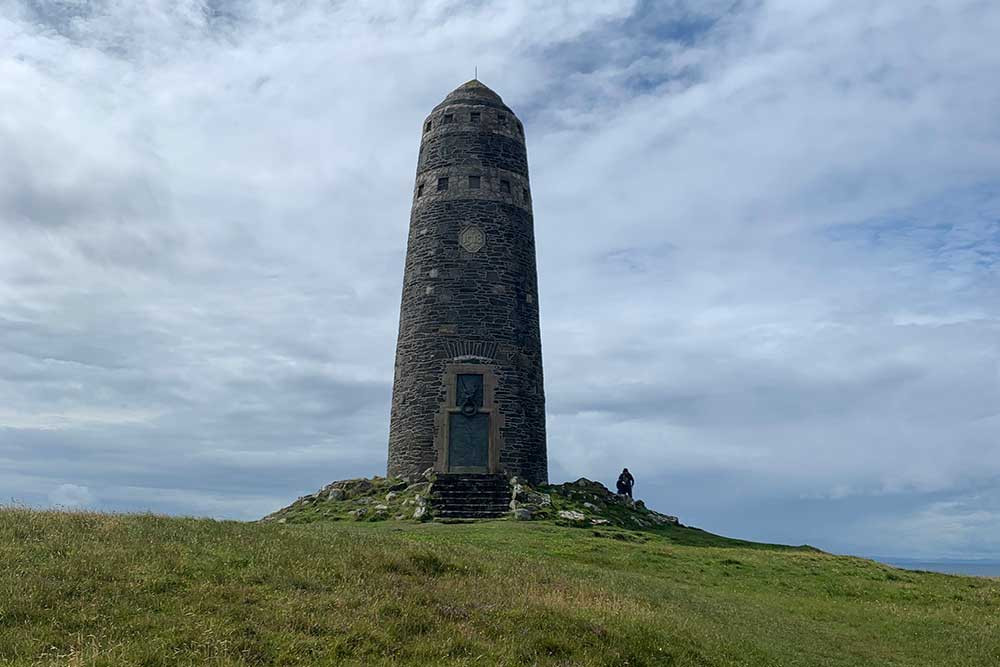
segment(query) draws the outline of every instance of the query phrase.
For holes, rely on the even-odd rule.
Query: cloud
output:
[[[716,532],[882,555],[999,553],[988,521],[974,524],[984,538],[965,542],[931,524],[974,515],[983,489],[999,479],[1000,188],[1000,122],[982,110],[1000,107],[995,79],[1000,10],[973,0],[917,7],[857,2],[710,2],[305,4],[104,0],[84,3],[0,2],[0,403],[0,489],[39,506],[65,481],[99,491],[93,507],[253,518],[331,480],[383,471],[406,226],[421,119],[475,67],[525,121],[533,182],[552,478],[612,478],[624,464],[637,474],[637,491],[655,506]]]
[[[93,504],[96,501],[94,496],[87,487],[73,484],[61,484],[49,493],[49,500],[52,505],[59,507],[66,507],[70,508],[86,506]]]

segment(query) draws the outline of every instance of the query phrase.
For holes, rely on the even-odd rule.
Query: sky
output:
[[[611,486],[623,465],[636,474],[636,491],[650,506],[714,533],[864,555],[921,558],[1000,558],[1000,46],[1000,4],[987,1],[895,2],[848,0],[521,2],[307,2],[196,0],[0,0],[0,501],[28,505],[255,519],[336,479],[384,474],[393,361],[408,220],[422,119],[448,92],[478,74],[524,121],[534,200],[551,481],[595,478]]]

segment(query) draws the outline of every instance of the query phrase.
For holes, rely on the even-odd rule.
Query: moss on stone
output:
[[[426,503],[430,482],[410,484],[400,479],[377,477],[336,481],[311,494],[299,498],[292,504],[265,517],[260,521],[296,524],[347,520],[354,521],[413,520],[415,511]]]

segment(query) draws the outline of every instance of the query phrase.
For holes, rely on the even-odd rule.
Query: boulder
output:
[[[526,510],[534,514],[539,512],[542,510],[542,506],[538,504],[526,504],[512,499],[509,504],[510,511]]]
[[[679,525],[679,519],[675,516],[666,515],[656,512],[650,511],[648,517],[653,522],[658,525]]]
[[[340,501],[344,499],[346,495],[344,490],[341,488],[335,488],[330,489],[327,495],[327,501]]]
[[[585,515],[579,512],[571,510],[563,510],[558,512],[558,515],[560,518],[572,521],[582,521],[586,519]]]
[[[385,502],[390,502],[395,498],[397,497],[397,493],[392,491],[391,491],[386,494],[385,498]]]
[[[513,486],[511,497],[512,501],[524,505],[539,507],[545,506],[551,504],[551,498],[548,494],[544,494],[533,491],[526,487],[519,484]]]
[[[370,492],[373,487],[373,481],[363,478],[344,481],[343,487],[348,493],[350,495],[361,495]]]
[[[525,508],[517,508],[513,510],[512,515],[515,520],[532,520],[532,512]]]
[[[581,490],[587,490],[599,497],[603,497],[611,494],[610,490],[605,487],[602,483],[584,478],[580,478],[571,484]]]

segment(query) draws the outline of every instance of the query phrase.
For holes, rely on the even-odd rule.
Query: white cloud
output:
[[[61,484],[49,493],[49,500],[52,505],[59,507],[66,507],[70,508],[81,507],[91,505],[95,502],[95,498],[88,487],[71,484]]]
[[[859,517],[847,540],[851,547],[877,554],[906,554],[914,558],[994,558],[1000,546],[1000,538],[994,529],[1000,519],[1000,508],[995,490],[980,489],[972,493],[963,494],[947,500],[936,500],[902,516],[879,515],[867,517]],[[881,552],[871,552],[871,543],[884,545]]]

